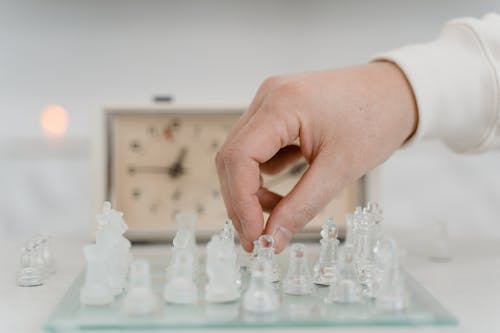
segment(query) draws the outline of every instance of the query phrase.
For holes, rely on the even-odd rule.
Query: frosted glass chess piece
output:
[[[311,273],[310,273],[304,244],[296,243],[291,246],[288,271],[284,280],[283,285],[284,293],[292,295],[310,295],[313,291],[313,283]]]
[[[126,277],[132,258],[130,252],[131,243],[123,235],[128,228],[123,218],[123,213],[112,209],[110,202],[105,202],[101,213],[96,216],[98,223],[98,228],[96,234],[96,244],[101,254],[107,262],[106,266],[108,283],[111,287],[113,295],[119,295],[123,290],[126,284]]]
[[[344,246],[339,248],[337,259],[337,278],[334,284],[330,286],[329,293],[325,301],[328,303],[333,303],[331,302],[350,304],[359,302],[361,299],[361,290],[358,282],[356,278],[356,272],[354,263],[353,248],[350,246]]]
[[[39,265],[36,258],[37,254],[34,252],[32,247],[23,247],[21,255],[21,266],[17,274],[17,285],[24,287],[38,286],[44,284],[44,275],[42,266]]]
[[[114,299],[112,289],[108,282],[108,271],[107,266],[109,262],[106,257],[102,255],[102,250],[97,244],[92,244],[84,246],[83,250],[86,262],[86,272],[85,281],[80,293],[80,299],[81,303],[89,305],[103,305],[112,303]]]
[[[220,235],[221,239],[227,242],[229,248],[232,254],[233,252],[236,259],[234,264],[235,276],[234,276],[239,289],[241,287],[242,283],[241,277],[240,266],[238,263],[238,255],[236,251],[235,236],[235,229],[232,220],[227,219],[225,223],[222,231]]]
[[[337,238],[337,228],[332,217],[329,217],[322,227],[320,245],[321,246],[319,258],[314,267],[314,283],[320,285],[330,285],[335,282],[336,274],[336,253],[338,248],[339,242]]]
[[[252,268],[249,286],[243,298],[243,306],[244,310],[251,313],[260,314],[271,313],[279,309],[279,297],[277,293],[274,289],[271,281],[272,269],[272,265],[270,259],[266,257],[258,257],[255,261]]]
[[[430,249],[431,249],[430,258],[431,260],[445,262],[451,260],[451,256],[450,243],[447,225],[444,221],[440,221],[435,224],[431,227],[432,232],[431,239],[432,243]]]
[[[176,214],[175,219],[176,219],[177,229],[176,235],[174,236],[172,249],[171,254],[169,268],[174,261],[175,261],[175,257],[179,252],[188,251],[192,254],[193,258],[193,262],[192,260],[195,274],[198,270],[198,257],[195,233],[195,226],[197,218],[197,214],[188,212],[181,212]],[[170,274],[167,269],[167,281]]]
[[[234,247],[234,241],[228,238],[224,238],[224,233],[213,235],[210,241],[207,245],[207,254],[206,271],[208,278],[208,282],[205,288],[205,299],[209,302],[230,302],[238,299],[240,295],[236,266],[236,253]]]
[[[164,298],[166,302],[178,304],[189,304],[196,303],[198,298],[198,292],[197,287],[194,281],[194,269],[193,260],[194,260],[192,252],[185,250],[179,250],[171,262],[171,266],[167,271],[169,275],[169,279],[168,279],[164,289]]]
[[[377,249],[377,261],[381,274],[380,283],[377,289],[376,296],[376,308],[381,311],[399,311],[407,307],[407,301],[404,278],[401,272],[399,262],[399,253],[397,245],[393,239],[385,237],[380,241],[379,247]]]
[[[261,235],[258,239],[257,258],[264,258],[270,261],[271,267],[271,273],[269,276],[272,282],[276,282],[280,281],[280,272],[279,267],[276,261],[274,244],[274,240],[272,236],[268,235]]]
[[[197,250],[195,234],[195,227],[198,216],[197,214],[189,212],[181,212],[177,213],[175,217],[178,230],[177,232],[179,235],[179,241],[186,242],[182,247],[187,247],[193,254],[196,258],[196,250]]]
[[[127,293],[123,301],[123,311],[129,315],[146,315],[154,313],[156,310],[158,305],[156,296],[152,290],[150,266],[146,260],[134,260],[130,266],[129,283]]]

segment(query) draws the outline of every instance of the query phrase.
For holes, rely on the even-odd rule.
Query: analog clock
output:
[[[111,200],[115,208],[124,212],[129,227],[128,236],[133,240],[151,240],[171,238],[175,232],[174,215],[180,211],[192,211],[198,213],[197,233],[202,236],[208,236],[221,228],[226,218],[226,213],[220,191],[214,160],[215,155],[233,124],[245,108],[184,107],[169,106],[149,108],[115,108],[105,110],[101,119],[102,138],[96,143],[94,151],[97,155],[95,180],[97,187],[95,198],[95,210],[105,200]],[[325,218],[332,214],[340,221],[346,212],[353,210],[362,196],[362,189],[359,182],[347,188],[306,227],[303,234],[311,233],[316,234]],[[264,178],[265,185],[276,192],[284,194],[292,188],[307,167],[305,161],[300,161],[280,174]]]

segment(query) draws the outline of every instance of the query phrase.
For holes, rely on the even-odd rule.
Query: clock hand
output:
[[[184,174],[185,170],[183,163],[185,159],[187,153],[187,149],[186,147],[182,147],[179,153],[177,160],[169,167],[168,166],[167,173],[173,178],[177,178],[183,174]]]
[[[169,166],[164,167],[162,166],[129,166],[128,170],[130,174],[143,173],[149,173],[168,174],[170,177],[175,179],[184,174],[185,170],[183,163],[187,154],[187,148],[183,147],[180,151],[177,159],[174,163]]]
[[[307,162],[300,162],[291,167],[291,169],[284,174],[275,178],[270,180],[266,185],[266,187],[272,187],[286,180],[290,177],[296,176],[300,174],[307,168],[308,164]]]
[[[160,174],[165,173],[169,174],[168,173],[169,168],[168,167],[156,166],[129,166],[128,170],[130,174],[143,173],[158,173]]]

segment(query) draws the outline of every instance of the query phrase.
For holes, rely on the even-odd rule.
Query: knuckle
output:
[[[232,146],[225,146],[221,151],[220,157],[219,157],[222,164],[226,167],[230,167],[235,164],[234,163],[238,161],[240,154],[240,150]]]
[[[290,99],[295,97],[300,96],[307,92],[307,83],[303,81],[297,79],[293,79],[283,83],[276,89],[276,95],[281,98],[286,99]]]
[[[261,90],[265,90],[270,89],[275,86],[278,85],[281,80],[281,77],[277,76],[273,76],[266,78],[263,82],[260,87]]]

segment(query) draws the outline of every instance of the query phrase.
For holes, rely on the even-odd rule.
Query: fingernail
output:
[[[293,234],[288,228],[281,226],[274,232],[272,236],[274,240],[275,244],[275,248],[277,251],[281,251],[289,242],[293,236]]]

